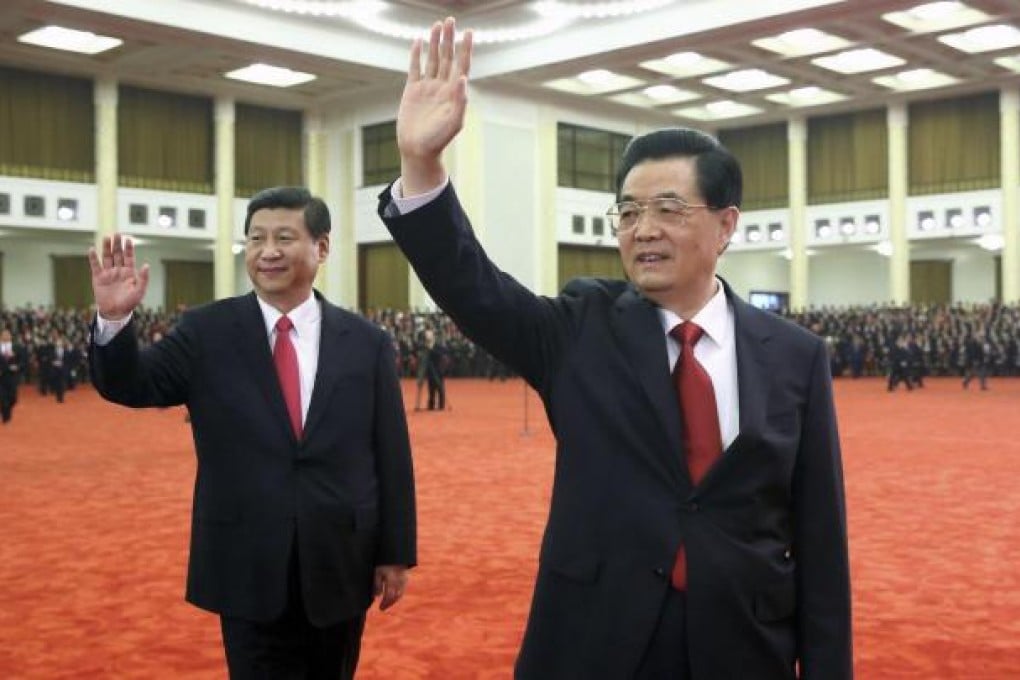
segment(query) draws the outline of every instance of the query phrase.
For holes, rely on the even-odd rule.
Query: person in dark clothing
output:
[[[19,354],[14,344],[9,330],[3,329],[0,333],[0,418],[3,424],[10,422],[14,406],[17,402],[18,387],[21,375]]]
[[[894,391],[900,382],[903,382],[909,392],[914,388],[911,382],[909,370],[910,357],[906,337],[901,335],[896,340],[889,350],[888,361],[888,391]]]
[[[965,338],[962,350],[963,356],[963,374],[962,387],[967,390],[972,379],[977,378],[981,390],[988,390],[987,381],[989,364],[990,346],[987,340],[970,334]]]
[[[434,332],[426,329],[425,336],[424,365],[423,370],[428,387],[428,399],[427,406],[428,410],[445,410],[446,406],[444,367],[446,354],[443,346],[437,343]]]

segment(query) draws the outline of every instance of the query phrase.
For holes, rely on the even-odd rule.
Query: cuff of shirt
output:
[[[395,208],[398,214],[406,214],[413,211],[429,203],[439,196],[449,183],[449,176],[437,187],[424,193],[408,197],[403,196],[402,178],[398,178],[393,184],[391,188],[391,192],[392,204]]]
[[[119,320],[108,320],[97,314],[95,331],[93,339],[94,343],[98,346],[103,346],[109,343],[132,319],[134,313],[129,313],[129,315]]]

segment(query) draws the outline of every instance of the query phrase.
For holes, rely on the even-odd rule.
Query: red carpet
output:
[[[70,391],[63,406],[44,398],[25,388],[11,424],[0,429],[0,679],[117,678],[225,678],[216,617],[190,607],[182,600],[194,465],[189,431],[180,409],[133,412],[103,403],[90,389]],[[837,381],[837,399],[844,445],[855,594],[855,642],[857,677],[866,680],[1006,680],[1020,677],[1020,451],[1016,433],[1020,380],[992,380],[989,392],[962,391],[958,381],[946,379],[912,393],[886,393],[880,381]],[[410,412],[419,499],[420,567],[414,570],[407,597],[390,612],[370,614],[359,677],[368,680],[509,678],[528,607],[540,532],[545,520],[552,469],[552,440],[536,397],[529,395],[526,424],[521,382],[450,381],[451,413]],[[405,384],[406,403],[413,404],[413,384]]]

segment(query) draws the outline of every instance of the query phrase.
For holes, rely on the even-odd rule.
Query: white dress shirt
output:
[[[694,347],[695,358],[704,368],[712,381],[724,450],[730,446],[739,432],[739,408],[734,314],[726,298],[722,284],[717,279],[717,290],[711,299],[691,320],[703,329],[704,333]],[[660,307],[658,312],[666,339],[668,366],[671,372],[675,368],[680,352],[680,343],[670,335],[670,330],[685,320],[671,311]]]

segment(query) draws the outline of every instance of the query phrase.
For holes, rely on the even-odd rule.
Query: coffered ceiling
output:
[[[651,122],[702,123],[712,127],[736,127],[804,115],[876,107],[887,103],[1020,86],[1020,4],[1020,0],[975,0],[929,4],[924,12],[907,13],[925,2],[896,0],[633,0],[634,13],[590,18],[585,12],[606,14],[629,3],[603,0],[550,0],[540,3],[517,0],[391,0],[387,2],[298,0],[5,0],[0,11],[0,65],[77,75],[116,78],[122,82],[293,108],[328,106],[394,90],[403,82],[409,39],[399,31],[422,34],[432,21],[454,14],[461,28],[477,28],[479,35],[472,80],[551,100]],[[50,24],[117,37],[124,43],[106,52],[87,56],[20,43],[18,36]],[[283,89],[237,82],[223,75],[255,61],[313,74],[311,82]],[[893,58],[888,66],[856,73],[868,53],[872,49]],[[823,67],[820,60],[845,52],[839,72]],[[962,19],[946,20],[951,9]]]

